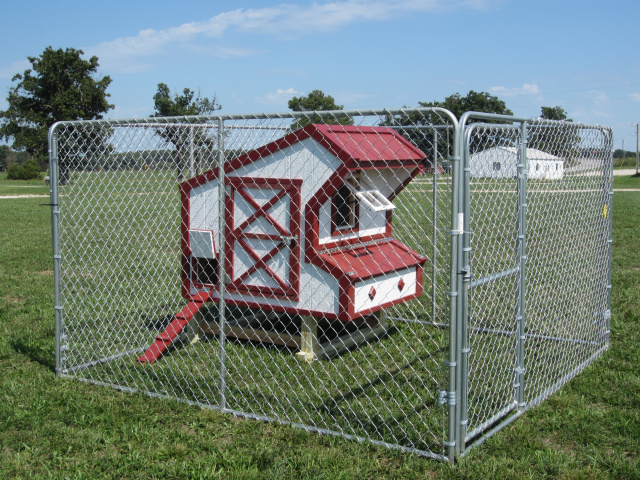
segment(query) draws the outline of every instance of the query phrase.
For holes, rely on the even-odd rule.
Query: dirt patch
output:
[[[16,303],[21,304],[21,305],[25,303],[26,299],[21,297],[4,296],[3,299],[5,301],[9,303]]]
[[[41,195],[27,194],[25,195],[2,195],[0,196],[0,200],[5,199],[11,199],[30,198],[48,198],[51,196],[47,195]]]

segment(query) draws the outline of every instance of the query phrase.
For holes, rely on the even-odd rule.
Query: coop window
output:
[[[332,220],[334,225],[334,229],[341,233],[345,230],[357,230],[358,222],[359,204],[358,199],[355,194],[357,190],[356,186],[358,181],[357,176],[354,175],[346,179],[344,183],[339,188],[333,198],[332,207]]]
[[[362,205],[375,212],[388,211],[397,208],[381,192],[368,184],[362,177],[360,172],[356,172],[349,177],[345,181],[338,189],[333,199],[332,206],[332,212],[333,234],[335,235],[358,230],[360,209]]]

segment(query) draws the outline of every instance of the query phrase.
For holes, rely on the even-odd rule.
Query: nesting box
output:
[[[221,248],[224,241],[225,303],[347,322],[421,295],[423,266],[426,259],[394,238],[392,225],[395,197],[425,167],[425,154],[391,128],[312,124],[228,162],[224,169],[224,184],[218,179],[218,170],[208,171],[181,184],[182,205],[183,297],[191,299],[204,295],[214,301],[218,298],[218,270]],[[224,189],[224,211],[219,211],[222,204],[220,188]]]

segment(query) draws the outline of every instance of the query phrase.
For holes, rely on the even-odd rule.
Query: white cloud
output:
[[[286,89],[277,89],[276,92],[269,93],[263,97],[255,99],[260,103],[281,104],[288,101],[294,96],[301,93],[292,88]]]
[[[640,102],[640,93],[634,93],[630,95],[631,99],[636,100],[634,101]]]
[[[32,67],[31,63],[27,59],[23,60],[17,61],[6,67],[0,67],[0,78],[5,78],[12,79],[17,73],[22,74],[26,70]]]
[[[509,97],[515,96],[532,95],[538,95],[541,93],[539,88],[537,84],[529,84],[525,83],[522,87],[509,88],[502,86],[490,87],[490,92],[500,96]]]
[[[231,31],[255,33],[287,38],[338,30],[356,22],[369,21],[382,21],[421,12],[437,13],[457,8],[483,10],[504,0],[340,0],[332,2],[297,4],[283,4],[257,9],[240,9],[221,13],[206,20],[187,23],[162,30],[146,29],[133,36],[119,38],[83,49],[90,55],[98,55],[103,67],[124,72],[138,71],[151,67],[135,60],[145,57],[163,55],[172,47],[190,51],[205,43],[208,55],[219,57],[245,56],[257,53],[248,49],[220,45],[226,33]],[[218,40],[215,44],[209,45],[212,39]]]
[[[609,99],[608,95],[603,92],[595,90],[590,90],[588,93],[590,99],[595,103],[599,104],[608,103]]]

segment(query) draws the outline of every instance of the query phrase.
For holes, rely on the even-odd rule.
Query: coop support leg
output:
[[[316,360],[316,352],[318,348],[318,324],[317,319],[311,316],[302,315],[301,318],[301,346],[300,351],[296,354],[298,359],[309,362]]]
[[[181,340],[185,343],[195,344],[199,342],[202,332],[201,324],[203,320],[202,319],[202,313],[200,309],[194,315],[187,325],[181,336]]]

